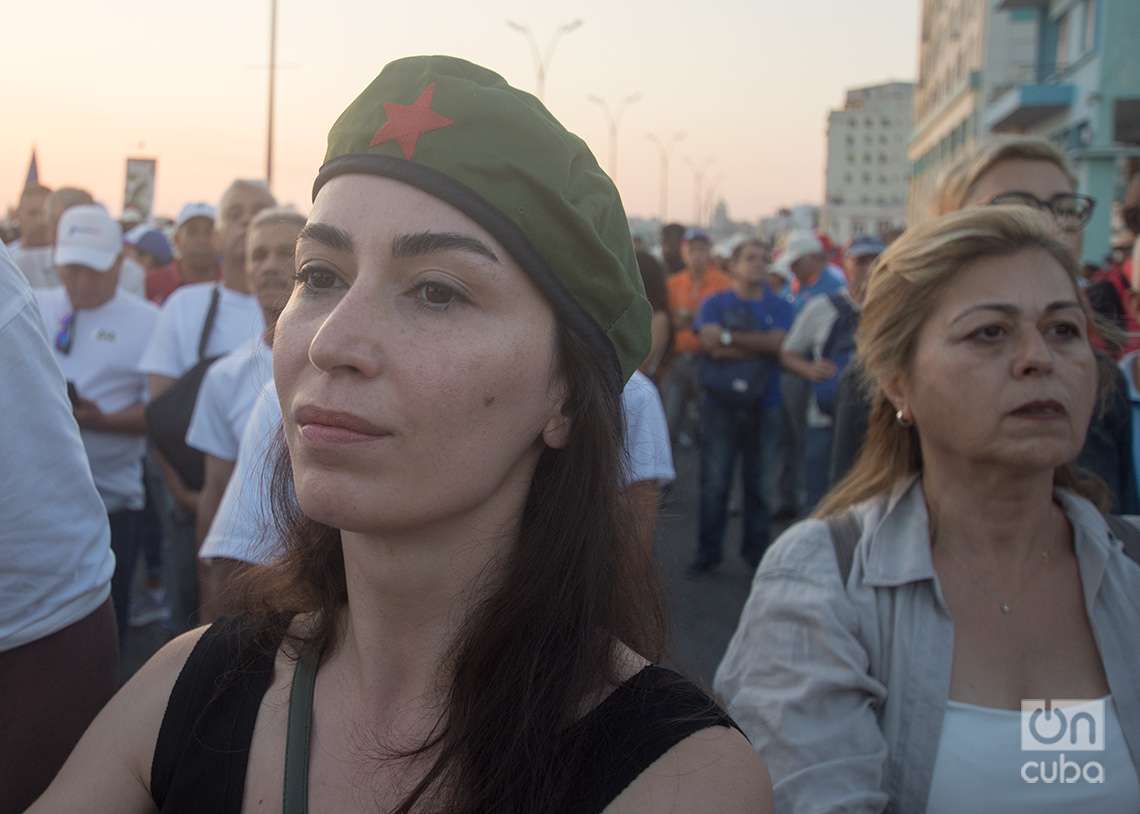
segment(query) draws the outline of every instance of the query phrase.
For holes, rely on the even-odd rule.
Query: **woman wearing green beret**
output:
[[[296,249],[297,286],[275,330],[274,369],[284,422],[274,481],[274,515],[287,553],[280,562],[250,576],[247,613],[186,634],[167,645],[123,688],[96,720],[34,812],[60,811],[519,812],[771,811],[771,789],[766,770],[732,721],[692,684],[651,662],[662,653],[662,614],[650,563],[621,492],[621,388],[649,350],[649,315],[619,194],[581,140],[569,133],[534,99],[487,70],[450,57],[420,57],[393,62],[338,119],[314,187],[314,206]]]

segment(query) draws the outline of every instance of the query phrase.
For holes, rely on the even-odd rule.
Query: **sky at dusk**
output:
[[[841,106],[845,88],[914,77],[920,0],[721,0],[661,3],[648,0],[584,0],[574,3],[479,2],[387,3],[370,0],[279,0],[275,194],[306,213],[313,179],[323,157],[327,130],[346,105],[393,59],[426,52],[460,56],[496,70],[515,86],[533,92],[536,72],[525,37],[506,26],[508,18],[529,26],[543,47],[556,27],[580,17],[584,24],[560,42],[547,77],[546,104],[565,126],[585,139],[604,167],[609,168],[608,125],[591,94],[615,101],[639,91],[620,124],[618,185],[630,215],[659,215],[660,159],[646,133],[687,133],[672,155],[668,215],[687,220],[694,212],[694,178],[685,158],[703,166],[736,219],[755,220],[780,206],[822,199],[827,110]],[[85,186],[117,215],[121,210],[126,156],[157,158],[156,212],[172,216],[185,200],[216,200],[232,177],[264,177],[267,86],[269,0],[198,0],[190,4],[147,0],[39,0],[6,8],[0,56],[0,99],[5,113],[0,139],[0,207],[16,202],[34,143],[44,184]]]

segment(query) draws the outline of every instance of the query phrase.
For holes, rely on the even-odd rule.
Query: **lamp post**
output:
[[[686,163],[690,168],[693,173],[694,179],[694,208],[693,215],[697,226],[701,226],[701,213],[703,201],[703,185],[705,173],[714,162],[713,158],[707,158],[703,163],[699,165],[690,157],[686,157]]]
[[[277,0],[270,0],[270,51],[268,101],[268,114],[266,160],[266,184],[272,189],[273,177],[274,120],[275,98],[276,50],[277,15]]]
[[[649,133],[646,137],[658,147],[660,158],[660,201],[659,208],[661,222],[665,223],[667,219],[669,164],[671,151],[676,144],[685,138],[685,133],[681,131],[676,131],[669,140],[663,139],[655,134]]]
[[[552,36],[545,51],[540,51],[537,41],[528,27],[507,19],[506,24],[512,29],[523,35],[527,40],[531,48],[536,70],[536,94],[540,101],[544,101],[546,79],[556,46],[560,39],[565,35],[577,30],[584,22],[580,19],[576,19],[558,27]]]
[[[609,128],[610,175],[616,186],[618,178],[618,129],[623,115],[628,106],[639,100],[641,96],[640,92],[636,92],[625,97],[617,105],[613,110],[606,101],[597,95],[589,95],[589,100],[598,105],[602,110],[608,120]]]

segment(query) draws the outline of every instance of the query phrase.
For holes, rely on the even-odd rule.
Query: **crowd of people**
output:
[[[837,248],[815,231],[795,231],[774,244],[744,237],[722,258],[700,226],[665,225],[658,254],[635,248],[617,191],[580,139],[495,74],[461,60],[430,56],[391,63],[334,124],[308,217],[279,205],[264,182],[236,179],[214,204],[189,201],[170,225],[118,223],[85,189],[28,185],[18,204],[19,239],[0,251],[0,346],[13,418],[4,429],[0,535],[1,811],[243,811],[272,799],[273,810],[486,811],[1140,811],[1140,531],[1119,516],[1140,514],[1140,265],[1125,257],[1092,273],[1079,265],[1082,228],[1099,202],[1082,195],[1065,157],[1046,141],[999,138],[968,151],[944,174],[936,217],[899,235],[862,235]],[[674,450],[699,459],[697,532],[687,576],[701,580],[721,566],[733,500],[740,500],[740,555],[756,577],[710,693],[664,666],[664,619],[653,554],[658,509],[675,479]],[[1104,705],[1100,781],[1056,787],[1028,780],[1016,742],[1023,699],[1081,699]],[[117,651],[130,628],[161,623],[170,640],[135,676],[120,676]],[[1122,206],[1125,223],[1140,234],[1140,177]]]

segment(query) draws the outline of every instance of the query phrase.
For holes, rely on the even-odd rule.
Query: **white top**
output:
[[[88,616],[108,598],[114,563],[106,514],[94,484],[66,391],[65,381],[55,361],[30,286],[0,245],[0,386],[0,404],[4,404],[5,420],[0,425],[0,652],[46,637]]]
[[[236,464],[206,538],[199,551],[199,557],[205,559],[219,557],[260,564],[271,561],[278,551],[270,511],[269,485],[272,474],[274,441],[278,438],[282,417],[274,382],[270,378],[256,398],[239,445]]]
[[[129,257],[124,257],[120,271],[120,275],[118,289],[127,292],[145,300],[145,267]]]
[[[70,352],[65,355],[53,346],[55,358],[66,380],[73,382],[79,396],[94,401],[103,413],[112,413],[147,401],[147,377],[138,371],[139,361],[150,340],[158,315],[157,307],[143,299],[119,289],[111,300],[97,308],[78,311],[73,324],[73,340]],[[146,454],[145,436],[91,431],[84,428],[81,433],[94,481],[108,513],[124,509],[141,509],[145,503],[141,460]],[[49,334],[53,336],[73,309],[65,289],[59,288],[36,290],[35,296]]]
[[[279,403],[274,385],[271,379],[258,396],[239,446],[236,465],[206,539],[199,553],[200,558],[222,557],[253,563],[269,562],[277,553],[269,505],[269,481],[272,474],[273,448],[282,420]],[[641,481],[655,481],[663,485],[675,479],[668,430],[659,394],[651,381],[636,371],[622,393],[626,425],[627,463],[626,485]]]
[[[828,297],[824,295],[811,298],[796,318],[791,328],[784,339],[783,348],[809,359],[821,358],[824,346],[838,317],[838,312]],[[809,427],[830,427],[833,422],[832,418],[821,411],[817,404],[813,388],[810,393],[806,420]],[[859,309],[845,289],[844,294],[854,307]]]
[[[168,297],[162,306],[157,328],[140,364],[142,372],[178,378],[198,363],[198,344],[206,317],[215,283],[200,283],[180,287]],[[206,357],[220,356],[231,352],[244,343],[262,335],[265,329],[260,308],[255,297],[222,286],[217,316],[206,347]]]
[[[1103,751],[1050,751],[1022,750],[1022,711],[998,709],[948,701],[930,788],[927,814],[954,814],[991,811],[1006,814],[1069,814],[1111,814],[1140,811],[1140,784],[1127,747],[1114,703],[1109,695],[1103,705],[1104,728],[1095,735],[1105,747]],[[1058,723],[1039,732],[1049,737],[1060,733]],[[1093,782],[1099,775],[1104,783]]]
[[[635,371],[623,390],[622,400],[625,423],[626,466],[624,476],[624,485],[644,481],[654,481],[663,486],[675,480],[675,476],[668,428],[660,396],[656,387],[650,379],[639,371]]]
[[[8,247],[12,260],[23,274],[32,289],[57,287],[61,284],[54,267],[53,246],[47,246],[30,248]]]
[[[244,344],[212,365],[204,376],[185,441],[189,446],[212,456],[229,461],[236,461],[241,438],[257,397],[272,376],[272,361],[270,349],[263,339],[259,337]]]

